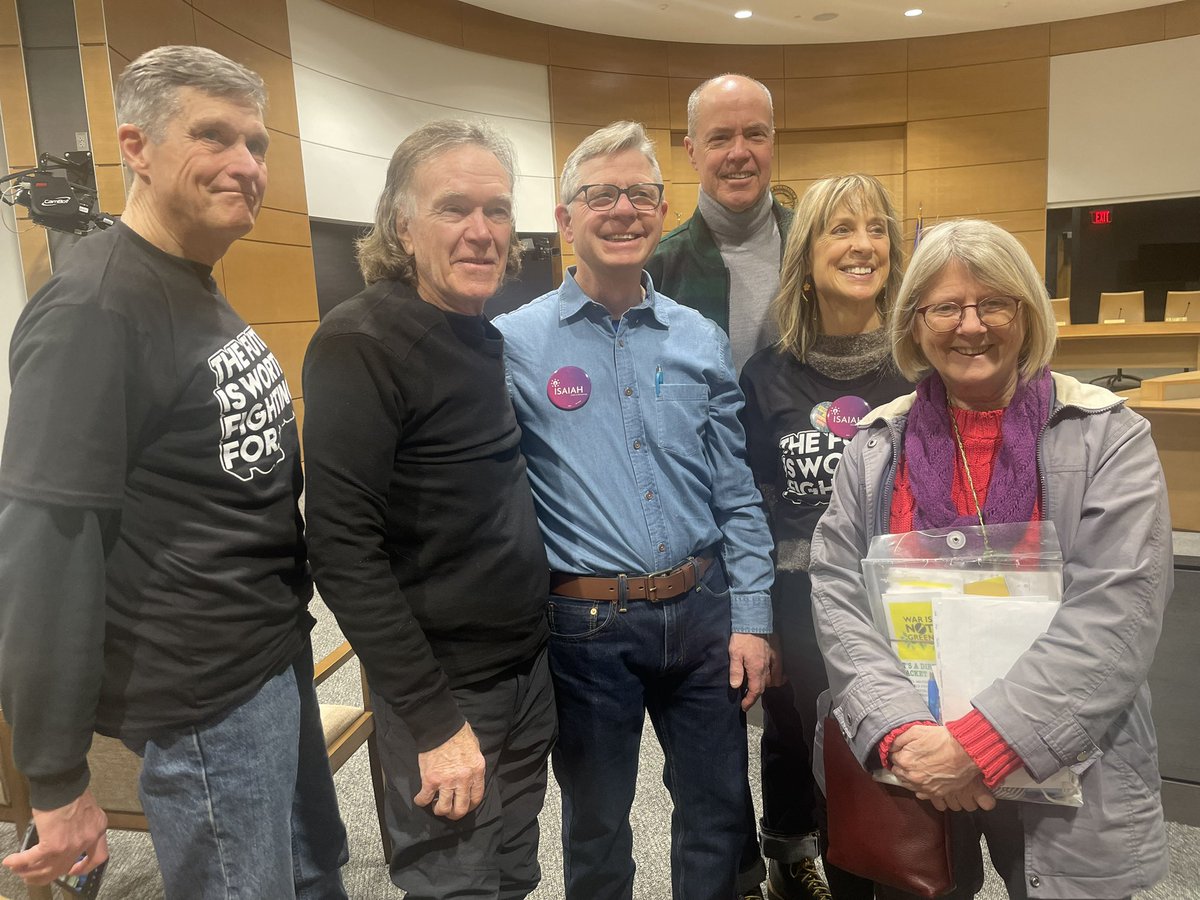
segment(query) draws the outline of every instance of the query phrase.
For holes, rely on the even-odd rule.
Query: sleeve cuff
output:
[[[915,725],[926,725],[935,726],[939,723],[930,720],[912,721],[899,726],[888,733],[879,744],[879,754],[882,765],[886,769],[891,770],[890,751],[893,743],[899,736]]]
[[[773,615],[771,597],[769,593],[754,593],[756,594],[731,595],[731,631],[737,633],[760,634],[771,634],[773,625]]]
[[[1008,744],[982,713],[974,709],[961,718],[946,724],[947,731],[957,740],[981,771],[985,786],[990,790],[996,787],[1003,779],[1023,765],[1021,758]]]
[[[86,761],[82,766],[57,776],[28,778],[31,807],[38,810],[50,810],[62,807],[72,802],[86,790],[90,782],[90,773]]]
[[[436,748],[454,736],[462,727],[466,720],[459,709],[451,691],[447,689],[432,697],[427,703],[421,705],[415,715],[411,715],[404,720],[411,732],[418,752],[426,752]]]

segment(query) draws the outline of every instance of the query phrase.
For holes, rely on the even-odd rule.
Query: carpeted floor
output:
[[[389,881],[384,863],[364,748],[354,755],[335,776],[341,811],[350,835],[351,861],[343,871],[347,891],[352,900],[398,899],[403,895]],[[660,780],[663,759],[648,724],[642,746],[639,782],[633,816],[637,869],[636,900],[670,900],[669,835],[670,800]],[[100,900],[157,900],[163,895],[149,836],[124,832],[109,832],[112,859]],[[1200,900],[1200,828],[1170,824],[1171,876],[1154,889],[1138,895],[1139,900]],[[545,809],[541,817],[543,882],[530,900],[557,900],[562,897],[562,879],[558,792],[551,778]],[[325,702],[358,703],[360,698],[357,668],[348,665],[320,689]],[[342,641],[331,615],[318,601],[313,607],[320,623],[314,633],[314,652],[319,658]],[[19,882],[0,866],[0,897],[20,898],[26,895]],[[0,858],[15,849],[16,837],[12,825],[0,825]],[[979,896],[983,900],[1002,900],[1006,895],[999,879],[993,876]],[[757,798],[757,741],[761,730],[751,727],[752,784]]]

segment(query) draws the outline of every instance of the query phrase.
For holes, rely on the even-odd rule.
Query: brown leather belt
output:
[[[689,591],[698,584],[714,561],[714,556],[692,556],[671,570],[643,575],[619,575],[611,577],[589,576],[552,572],[550,582],[551,593],[577,599],[604,601],[637,600],[647,599],[653,602],[670,599]]]

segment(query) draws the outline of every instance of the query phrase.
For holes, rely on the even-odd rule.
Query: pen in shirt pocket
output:
[[[655,373],[655,389],[656,397],[661,396],[661,389],[663,382],[663,370],[661,365],[657,365]]]

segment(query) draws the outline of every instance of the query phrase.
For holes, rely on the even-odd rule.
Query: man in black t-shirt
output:
[[[227,303],[212,277],[212,266],[254,225],[266,185],[265,87],[258,75],[209,49],[162,46],[128,65],[117,86],[118,140],[134,183],[120,224],[85,240],[23,310],[11,343],[12,397],[0,476],[0,703],[12,726],[15,763],[28,779],[40,844],[3,862],[31,885],[92,870],[107,858],[106,819],[89,790],[88,752],[93,730],[119,738],[143,757],[140,791],[168,897],[346,898],[338,871],[349,855],[335,799],[313,685],[307,604],[312,592],[297,501],[302,487],[295,413],[280,365],[265,343]]]
[[[483,317],[484,305],[519,262],[513,233],[513,152],[508,141],[484,126],[455,121],[429,122],[402,142],[392,158],[373,229],[358,245],[359,261],[368,288],[330,311],[316,332],[305,360],[307,514],[313,571],[323,597],[359,655],[371,685],[387,784],[388,825],[395,847],[390,864],[392,880],[413,900],[466,896],[508,900],[524,897],[538,885],[538,826],[556,720],[546,653],[548,566],[519,443],[521,434],[506,390],[501,333]]]

